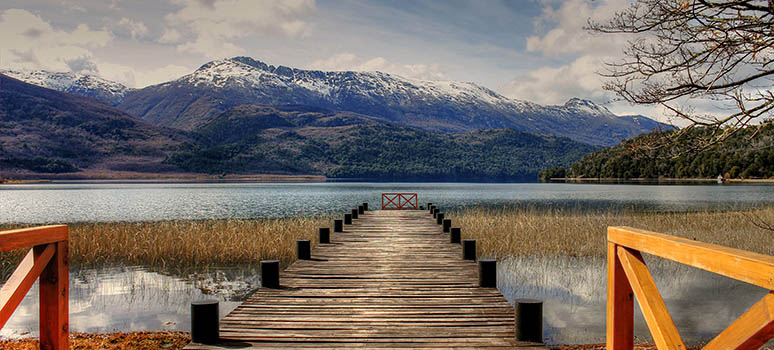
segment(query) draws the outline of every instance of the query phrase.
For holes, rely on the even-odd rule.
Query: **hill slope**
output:
[[[116,109],[102,104],[90,98],[72,95],[28,84],[0,74],[0,156],[2,169],[25,169],[39,173],[66,172],[97,166],[107,170],[131,170],[160,171],[169,170],[170,166],[161,164],[168,152],[176,148],[181,142],[189,139],[183,132],[154,126]]]
[[[442,134],[377,122],[371,117],[354,114],[323,111],[283,111],[272,107],[243,105],[221,114],[195,130],[202,137],[197,144],[187,144],[169,158],[168,162],[191,171],[215,173],[238,173],[253,172],[259,169],[279,173],[320,173],[329,177],[428,180],[534,181],[539,170],[550,164],[554,166],[566,166],[597,147],[554,136],[539,136],[508,129],[478,131],[465,134]]]
[[[120,103],[130,89],[122,84],[104,79],[93,75],[84,74],[69,72],[51,72],[42,70],[28,71],[0,70],[0,74],[3,74],[30,84],[72,94],[91,97],[105,104],[114,106]]]
[[[530,102],[509,99],[491,90],[472,83],[447,81],[419,81],[379,72],[323,72],[268,65],[247,57],[237,57],[229,59],[212,61],[190,74],[173,81],[128,92],[118,107],[155,124],[187,130],[192,130],[232,107],[244,104],[284,105],[297,104],[358,113],[403,126],[410,126],[433,132],[460,133],[493,128],[511,128],[531,133],[564,136],[580,142],[601,145],[612,145],[623,139],[649,132],[659,127],[658,123],[646,117],[619,117],[602,107],[585,100],[573,99],[561,106],[543,106]]]

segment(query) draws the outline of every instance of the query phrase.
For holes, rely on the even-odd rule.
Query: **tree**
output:
[[[678,117],[691,123],[684,131],[697,126],[705,126],[713,131],[693,145],[695,149],[703,149],[713,144],[723,141],[743,127],[772,123],[772,112],[774,108],[774,93],[772,89],[774,73],[774,0],[637,0],[630,7],[618,13],[607,23],[590,21],[587,29],[599,33],[623,33],[631,35],[621,61],[607,63],[603,76],[610,78],[605,84],[604,88],[615,93],[622,99],[635,104],[661,105]],[[699,114],[690,103],[695,98],[709,99],[731,107],[722,116]],[[687,133],[675,133],[679,137]]]

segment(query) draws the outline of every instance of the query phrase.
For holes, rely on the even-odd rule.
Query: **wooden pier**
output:
[[[190,344],[186,349],[287,348],[488,348],[546,349],[542,344],[515,341],[514,309],[496,288],[479,287],[478,267],[473,260],[463,260],[460,244],[451,244],[449,238],[426,211],[367,211],[344,228],[344,232],[331,232],[331,244],[320,244],[312,250],[311,260],[298,260],[280,273],[280,289],[262,288],[220,321],[221,344],[215,345]]]

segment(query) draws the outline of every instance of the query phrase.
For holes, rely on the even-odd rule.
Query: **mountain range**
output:
[[[458,133],[497,128],[508,128],[536,134],[564,136],[583,143],[606,146],[616,144],[622,140],[660,128],[670,128],[644,116],[617,116],[604,107],[587,100],[574,98],[559,106],[544,106],[530,102],[507,98],[494,91],[473,83],[448,81],[420,81],[380,72],[326,72],[269,65],[248,57],[236,57],[208,62],[192,73],[175,80],[139,89],[129,89],[119,84],[88,76],[71,75],[70,79],[63,79],[57,74],[49,73],[51,78],[45,80],[45,73],[39,71],[25,75],[17,72],[11,75],[21,80],[62,91],[94,97],[153,124],[185,130],[192,130],[233,107],[245,104],[313,106],[335,111],[346,111],[370,116],[382,122],[417,128],[431,132]],[[58,83],[62,80],[73,84]]]
[[[244,56],[210,62],[178,79],[136,90],[95,76],[75,73],[0,71],[0,175],[46,173],[108,173],[112,172],[242,174],[264,173],[287,174],[318,174],[333,177],[440,180],[534,180],[539,170],[550,167],[565,167],[600,146],[616,143],[621,139],[666,127],[643,116],[618,116],[589,100],[573,99],[561,106],[546,106],[508,98],[474,83],[414,80],[379,72],[323,72],[268,65]]]

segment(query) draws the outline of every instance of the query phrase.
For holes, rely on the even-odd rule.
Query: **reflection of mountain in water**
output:
[[[498,265],[498,288],[510,302],[520,298],[544,299],[544,336],[547,344],[605,343],[606,294],[606,262],[605,258],[575,257],[522,257],[507,259]],[[684,341],[690,345],[710,340],[727,327],[767,292],[761,288],[666,260],[646,256],[646,261],[671,315]],[[635,306],[635,337],[644,341],[652,342],[649,331],[638,306]],[[712,316],[707,317],[709,309]]]

